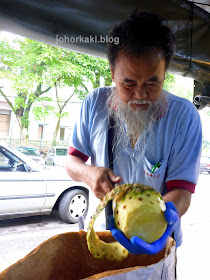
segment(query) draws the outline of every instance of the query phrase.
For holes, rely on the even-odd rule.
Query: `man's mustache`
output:
[[[128,105],[134,104],[141,105],[147,104],[151,106],[152,104],[152,102],[148,100],[132,100],[134,101],[130,101],[129,100]]]

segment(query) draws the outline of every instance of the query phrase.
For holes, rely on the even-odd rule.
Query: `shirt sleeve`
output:
[[[167,191],[171,191],[171,190],[179,188],[180,189],[184,189],[190,191],[192,193],[196,192],[195,191],[195,187],[196,185],[190,182],[189,182],[182,180],[170,180],[172,181],[168,181],[166,184]]]
[[[202,145],[202,130],[200,117],[196,109],[193,105],[189,108],[186,108],[185,112],[183,112],[182,117],[180,121],[181,124],[175,136],[168,162],[168,165],[166,175],[166,183],[170,189],[174,184],[170,183],[169,181],[180,180],[188,182],[196,185],[200,171],[200,160]],[[184,184],[178,184],[178,187],[184,186]]]
[[[70,146],[81,153],[87,157],[91,157],[92,156],[90,148],[90,123],[91,107],[91,103],[90,99],[88,95],[83,102],[81,107],[80,116],[74,127],[73,133],[71,141]]]
[[[70,146],[69,146],[68,150],[68,154],[71,155],[76,156],[80,158],[86,162],[87,161],[89,157],[85,155],[79,151],[74,148]]]

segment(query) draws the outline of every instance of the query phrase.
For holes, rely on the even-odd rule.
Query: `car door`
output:
[[[45,202],[46,196],[46,184],[44,176],[41,172],[27,172],[24,168],[15,171],[11,166],[11,161],[15,161],[21,164],[21,160],[9,151],[4,148],[1,154],[0,169],[0,217],[6,215],[26,213],[40,212]]]

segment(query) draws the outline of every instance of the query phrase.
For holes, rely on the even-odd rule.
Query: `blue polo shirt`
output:
[[[124,183],[134,183],[138,182],[153,187],[162,194],[164,194],[174,188],[182,188],[193,192],[198,179],[200,166],[200,158],[202,143],[202,132],[200,118],[196,108],[192,103],[187,100],[165,92],[167,101],[167,106],[163,116],[155,121],[152,133],[148,134],[147,138],[150,144],[142,161],[141,151],[138,145],[139,138],[135,147],[131,148],[128,143],[127,148],[122,149],[117,146],[114,152],[113,169],[115,174],[122,177]],[[108,116],[106,104],[107,100],[112,88],[110,87],[102,87],[94,90],[87,95],[82,105],[81,109],[80,118],[76,124],[73,133],[71,145],[71,151],[84,159],[91,158],[92,165],[103,167],[109,167],[108,152]],[[175,236],[177,246],[181,245],[182,239],[180,221],[176,225]],[[161,163],[161,166],[152,173],[152,169],[156,163]]]

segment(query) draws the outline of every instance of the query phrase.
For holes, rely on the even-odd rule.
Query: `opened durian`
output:
[[[99,239],[95,232],[93,227],[95,220],[105,207],[109,201],[113,199],[115,205],[114,214],[115,226],[124,233],[129,240],[133,236],[137,236],[149,243],[151,243],[159,239],[163,234],[167,227],[167,223],[164,216],[165,204],[159,192],[148,186],[136,183],[137,184],[128,184],[118,185],[108,193],[100,203],[90,221],[87,233],[87,242],[90,252],[97,258],[106,258],[112,260],[120,261],[127,257],[128,251],[120,244],[118,242],[106,243]]]

